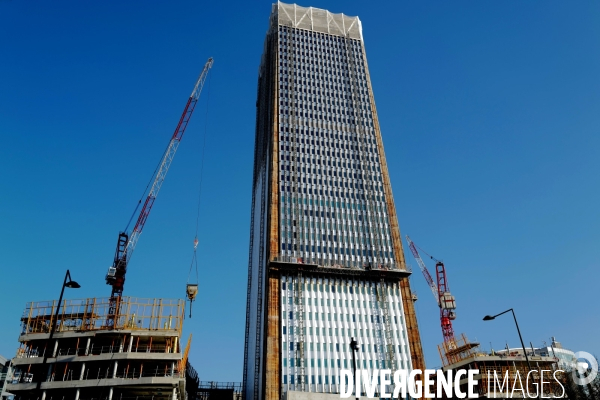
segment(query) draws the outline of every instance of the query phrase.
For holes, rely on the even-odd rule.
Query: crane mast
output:
[[[456,307],[455,298],[451,295],[448,283],[444,264],[440,261],[436,260],[436,277],[437,285],[433,280],[418,252],[414,243],[407,234],[406,237],[409,247],[423,274],[429,286],[440,309],[440,322],[444,340],[450,347],[455,346],[455,337],[452,322],[456,317],[455,311]]]
[[[439,298],[438,302],[440,309],[440,320],[444,341],[445,343],[449,343],[453,347],[455,340],[452,322],[456,317],[455,311],[456,307],[455,298],[451,295],[448,283],[444,264],[439,261],[436,264],[436,269],[437,285],[439,293]]]
[[[206,79],[213,62],[213,57],[209,58],[200,74],[188,99],[181,117],[168,145],[155,176],[152,186],[147,196],[131,234],[124,232],[119,233],[113,264],[109,268],[105,278],[107,284],[112,286],[111,296],[109,300],[109,310],[106,323],[108,329],[112,327],[117,319],[121,297],[123,292],[128,262],[129,262],[157,196],[166,177],[168,171],[199,98]]]

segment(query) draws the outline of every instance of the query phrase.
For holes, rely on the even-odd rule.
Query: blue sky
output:
[[[4,0],[0,2],[0,171],[0,302],[0,355],[13,356],[18,345],[19,318],[27,301],[57,299],[66,268],[83,287],[67,294],[71,298],[109,296],[103,277],[111,263],[118,232],[124,228],[175,127],[198,74],[209,55],[216,61],[201,99],[130,263],[125,290],[128,296],[174,298],[183,297],[192,254],[203,134],[207,134],[200,222],[200,290],[192,318],[185,321],[185,333],[194,332],[190,359],[203,380],[242,381],[242,372],[257,71],[271,7],[269,2],[53,2]],[[481,317],[515,307],[525,342],[539,346],[554,335],[567,347],[600,355],[600,323],[597,309],[600,227],[600,152],[600,3],[594,1],[446,2],[319,1],[310,5],[361,17],[370,70],[401,231],[446,264],[450,286],[458,303],[455,331],[493,347],[518,346],[518,336],[509,315],[487,323]],[[442,341],[437,307],[407,248],[406,258],[416,271],[410,282],[419,295],[416,307],[428,367],[440,366],[436,345]]]

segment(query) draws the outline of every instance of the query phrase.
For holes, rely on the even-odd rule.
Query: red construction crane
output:
[[[437,286],[434,282],[419,254],[414,243],[407,234],[406,237],[409,247],[421,270],[427,282],[431,289],[435,299],[440,309],[440,321],[445,344],[446,343],[454,344],[455,340],[452,322],[456,317],[455,311],[456,307],[455,298],[451,295],[448,283],[444,264],[440,261],[430,256],[436,263],[436,272]]]
[[[155,200],[165,179],[167,173],[201,93],[205,81],[213,62],[212,56],[206,63],[198,78],[191,94],[188,99],[178,124],[173,134],[154,177],[153,183],[131,234],[124,232],[119,233],[113,264],[108,270],[106,277],[106,284],[113,286],[109,303],[109,310],[106,324],[108,328],[112,327],[118,315],[120,301],[123,291],[127,267],[151,210]]]

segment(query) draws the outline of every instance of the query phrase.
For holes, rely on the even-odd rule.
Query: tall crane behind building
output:
[[[433,280],[418,252],[416,246],[407,234],[406,237],[409,247],[423,274],[429,286],[440,309],[440,321],[444,342],[453,345],[455,340],[452,322],[456,317],[455,309],[456,309],[455,297],[451,295],[449,287],[444,264],[440,261],[430,256],[436,263],[436,275],[437,285]]]
[[[455,363],[474,354],[479,345],[477,342],[470,342],[464,334],[455,337],[452,321],[456,319],[456,305],[455,298],[450,292],[444,263],[430,255],[429,257],[436,262],[436,282],[434,282],[432,277],[420,256],[416,246],[409,236],[406,236],[409,247],[423,274],[429,286],[440,309],[440,323],[444,341],[438,348],[444,365]]]
[[[126,230],[119,233],[113,264],[109,268],[105,278],[107,284],[112,286],[111,296],[109,302],[109,310],[106,322],[107,328],[112,328],[118,315],[120,301],[123,292],[127,267],[151,210],[162,185],[199,98],[207,76],[213,62],[212,56],[204,66],[188,99],[178,124],[165,151],[159,166],[155,172],[153,183],[144,203],[134,227],[130,234]]]

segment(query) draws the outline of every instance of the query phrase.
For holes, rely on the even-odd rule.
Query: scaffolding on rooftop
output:
[[[117,317],[114,321],[114,326],[109,327],[106,323],[110,305],[109,298],[92,298],[68,300],[63,300],[60,309],[56,325],[56,332],[75,331],[79,332],[112,329],[167,331],[177,332],[179,337],[181,334],[185,310],[185,302],[180,299],[157,299],[122,297],[118,308]],[[56,300],[27,303],[21,319],[22,327],[22,334],[43,333],[49,333],[55,316],[58,304]]]
[[[475,355],[479,352],[479,343],[475,342],[470,342],[467,338],[465,334],[456,337],[451,341],[445,342],[437,346],[444,367],[461,361],[469,358]]]

